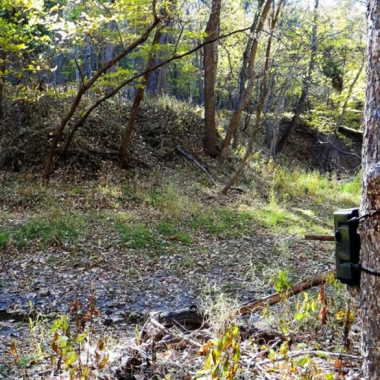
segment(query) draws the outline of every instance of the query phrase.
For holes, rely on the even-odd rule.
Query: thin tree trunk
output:
[[[335,129],[335,133],[339,132],[342,123],[347,109],[348,103],[351,97],[354,88],[362,72],[365,65],[365,56],[364,54],[362,62],[358,71],[348,90],[347,96],[344,102],[341,113],[337,119]]]
[[[298,100],[293,112],[293,116],[284,133],[278,143],[276,147],[276,154],[280,153],[286,144],[289,137],[295,128],[298,122],[300,117],[306,108],[306,104],[309,91],[311,84],[312,76],[315,64],[316,57],[317,51],[317,34],[318,28],[317,24],[318,20],[318,16],[319,0],[315,0],[314,11],[313,23],[312,30],[312,38],[310,50],[311,50],[310,59],[308,68],[307,73],[303,80],[303,84],[301,94]]]
[[[222,194],[227,194],[228,190],[232,187],[244,169],[248,162],[252,154],[255,142],[260,128],[262,116],[268,91],[268,73],[270,66],[270,58],[272,43],[272,38],[279,16],[280,12],[285,0],[281,0],[272,18],[270,26],[270,34],[268,40],[266,49],[265,62],[263,72],[263,76],[262,89],[257,110],[255,123],[247,148],[246,152],[238,166],[237,170],[235,172],[231,177],[222,190]]]
[[[216,126],[215,103],[215,92],[217,72],[218,54],[218,41],[209,44],[204,47],[204,96],[205,118],[205,127],[204,144],[206,153],[212,157],[217,157],[217,133]],[[211,14],[205,31],[207,35],[206,40],[207,41],[219,38],[221,5],[221,0],[213,0]]]
[[[256,29],[262,7],[264,3],[264,0],[258,0],[258,8],[253,21],[250,31],[250,36],[248,39],[243,55],[243,61],[242,66],[240,70],[239,81],[239,99],[242,99],[244,95],[244,91],[247,80],[248,68],[250,53],[252,46],[253,39],[250,37],[254,35]]]
[[[65,129],[68,123],[71,119],[80,103],[83,96],[94,84],[109,68],[113,66],[128,54],[147,40],[150,34],[160,21],[155,12],[156,0],[153,0],[154,20],[150,26],[145,30],[143,34],[132,43],[118,55],[111,60],[107,62],[85,83],[82,86],[79,90],[67,114],[65,115],[55,133],[46,161],[43,176],[45,183],[47,183],[50,177],[53,165],[54,157],[58,144],[62,137]]]
[[[237,128],[243,112],[246,108],[249,102],[252,93],[254,82],[254,69],[259,39],[260,35],[269,12],[272,4],[273,0],[266,0],[263,10],[259,18],[255,32],[254,36],[252,36],[253,40],[248,63],[247,70],[248,73],[247,78],[247,83],[245,87],[243,96],[240,100],[237,108],[233,114],[227,129],[227,131],[219,157],[221,161],[227,157],[235,130]]]
[[[4,102],[5,82],[5,76],[6,64],[7,54],[6,53],[3,49],[0,53],[0,73],[1,71],[0,78],[0,118],[1,120],[4,116]]]
[[[366,91],[365,124],[363,146],[363,182],[361,214],[364,215],[380,209],[380,132],[379,115],[380,93],[380,72],[379,68],[380,62],[380,0],[368,0],[368,33]],[[363,272],[361,276],[360,306],[362,325],[362,355],[364,359],[363,369],[364,371],[363,378],[367,380],[380,380],[380,278]],[[360,227],[361,243],[361,263],[364,268],[380,272],[380,216],[378,214],[363,219]]]
[[[128,123],[125,129],[121,145],[120,147],[119,158],[122,166],[126,166],[126,158],[129,146],[135,125],[138,111],[141,103],[144,97],[145,89],[148,83],[151,72],[149,71],[143,76],[142,82],[139,86],[131,110],[129,117]],[[162,33],[162,25],[157,26],[155,35],[152,43],[152,47],[147,63],[146,70],[152,69],[156,54],[156,48],[159,43]]]
[[[73,127],[71,132],[67,140],[63,153],[64,154],[66,153],[69,147],[74,135],[78,128],[82,126],[94,110],[107,100],[114,96],[122,89],[126,86],[138,79],[142,77],[146,74],[154,71],[174,61],[179,60],[194,53],[203,48],[207,44],[215,41],[208,41],[210,42],[205,42],[191,49],[184,53],[176,54],[164,61],[131,77],[125,80],[120,84],[111,92],[100,98],[85,111],[82,116]],[[219,37],[219,39],[224,38],[240,33],[247,31],[250,28],[243,28],[229,33]]]

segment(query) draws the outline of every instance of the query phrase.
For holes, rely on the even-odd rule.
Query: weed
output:
[[[79,187],[75,187],[72,189],[72,193],[78,195],[83,195],[87,192],[85,190]]]
[[[168,222],[164,221],[163,221],[158,224],[157,229],[160,234],[164,235],[170,239],[168,240],[175,241],[179,241],[185,244],[191,244],[193,241],[192,237],[188,234],[189,233],[179,231],[174,225]]]
[[[148,195],[148,203],[153,207],[159,210],[170,219],[177,219],[191,215],[197,214],[201,208],[200,204],[192,200],[188,197],[180,194],[178,187],[173,184],[171,184],[161,187],[155,187]]]
[[[27,244],[33,241],[37,241],[45,245],[60,244],[65,240],[72,242],[76,240],[80,235],[82,233],[85,226],[85,222],[84,218],[76,214],[70,213],[51,213],[53,214],[36,217],[11,232],[11,237],[13,241],[22,246]]]
[[[227,330],[221,338],[212,340],[201,347],[200,354],[202,355],[206,355],[204,369],[198,373],[195,379],[209,377],[216,380],[219,379],[228,379],[233,380],[235,377],[239,368],[240,352],[240,335],[238,326],[232,326],[227,327]]]
[[[161,244],[154,236],[151,230],[144,225],[138,225],[134,226],[122,224],[118,224],[117,227],[118,231],[122,234],[122,239],[124,243],[126,243],[129,248],[136,249],[142,249],[150,247],[151,248],[160,248]]]
[[[5,247],[8,243],[10,240],[10,236],[9,232],[5,231],[5,232],[0,233],[0,249]]]

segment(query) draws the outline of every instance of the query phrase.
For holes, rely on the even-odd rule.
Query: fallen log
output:
[[[271,306],[279,303],[282,299],[291,297],[310,289],[325,284],[329,278],[335,277],[335,271],[328,271],[308,278],[298,283],[283,293],[275,293],[264,298],[259,299],[247,302],[240,307],[237,312],[237,315],[242,315],[251,314],[259,311],[265,307]],[[192,328],[198,328],[202,326],[207,326],[207,314],[195,305],[188,308],[159,315],[158,321],[166,326],[171,326],[176,323]]]
[[[182,147],[178,146],[175,149],[176,151],[182,155],[191,162],[192,162],[201,169],[202,172],[206,174],[213,186],[216,186],[217,184],[215,180],[211,175],[207,169],[193,156],[189,153],[185,151]]]
[[[309,278],[305,280],[300,282],[286,291],[282,293],[275,293],[264,298],[245,303],[238,311],[238,315],[244,315],[256,312],[267,306],[271,306],[280,302],[282,299],[291,297],[311,288],[322,285],[330,278],[335,275],[335,271],[329,271]]]
[[[335,241],[335,237],[332,235],[320,235],[306,234],[305,236],[305,240],[325,241],[330,241],[334,242]]]

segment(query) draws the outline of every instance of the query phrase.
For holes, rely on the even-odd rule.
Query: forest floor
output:
[[[177,162],[164,170],[150,171],[133,170],[125,173],[114,167],[106,167],[97,180],[54,180],[47,189],[32,178],[23,178],[13,174],[3,175],[1,183],[1,226],[0,243],[2,247],[0,282],[0,378],[12,379],[21,378],[24,371],[31,378],[51,378],[52,368],[48,359],[52,354],[49,345],[50,327],[60,315],[70,315],[74,299],[78,299],[86,310],[93,289],[99,314],[94,319],[94,329],[109,338],[110,362],[114,368],[127,344],[134,336],[135,327],[143,325],[148,316],[154,312],[171,311],[198,304],[209,310],[219,322],[228,308],[272,293],[280,281],[295,283],[312,275],[333,269],[333,243],[304,241],[305,232],[331,233],[333,208],[354,206],[357,202],[357,181],[330,182],[316,173],[300,172],[296,174],[277,168],[276,178],[270,171],[262,173],[260,185],[243,186],[243,191],[224,196],[209,186],[207,178],[188,162]],[[298,322],[293,317],[303,306],[304,299],[301,294],[297,305],[289,302],[288,306],[256,316],[250,321],[265,326],[264,330],[303,336],[308,348],[322,347],[329,352],[343,346],[342,325],[334,316],[346,309],[347,296],[341,288],[332,286],[329,292],[329,325],[316,328],[318,309]],[[181,369],[179,376],[178,365],[168,370],[176,379],[193,377],[204,359],[196,357],[186,365],[178,358]],[[332,362],[332,373],[340,376],[349,370]],[[17,342],[17,364],[11,351],[12,341]],[[40,357],[36,354],[36,345],[41,350]],[[28,324],[28,314],[33,322]]]
[[[256,155],[236,189],[225,196],[219,192],[239,158],[222,165],[203,156],[200,143],[202,126],[200,115],[187,109],[173,112],[166,106],[147,105],[139,117],[132,153],[138,166],[122,170],[105,156],[117,146],[120,130],[106,125],[106,119],[115,117],[111,112],[88,122],[87,131],[80,131],[69,160],[60,162],[49,187],[42,186],[39,177],[42,154],[37,148],[42,133],[14,135],[16,128],[9,127],[1,140],[2,146],[11,148],[1,153],[0,164],[20,172],[1,171],[0,177],[0,379],[62,379],[73,378],[126,379],[193,379],[205,365],[205,356],[214,343],[206,343],[209,338],[221,339],[231,325],[239,325],[241,334],[238,379],[360,379],[359,327],[354,318],[354,307],[344,287],[331,280],[322,292],[318,289],[284,300],[280,304],[241,319],[233,313],[242,303],[280,291],[310,276],[334,269],[333,243],[305,241],[305,233],[332,234],[333,210],[359,205],[360,182],[358,177],[329,177],[309,168],[321,151],[313,151],[318,136],[313,132],[293,135],[286,152],[286,160],[268,164],[261,155]],[[174,335],[188,338],[155,349],[155,338],[148,343],[142,340],[148,319],[167,311],[174,311],[197,304],[207,313],[208,327],[201,330],[203,337],[194,342],[194,333],[178,327]],[[208,178],[196,167],[173,150],[179,144],[199,158],[216,179],[218,186],[212,187]],[[20,115],[16,112],[15,123],[25,124]],[[203,356],[196,353],[203,342]],[[227,358],[228,344],[222,357]],[[26,162],[34,169],[24,169]]]

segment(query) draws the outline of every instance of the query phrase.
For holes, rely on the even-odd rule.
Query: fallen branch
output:
[[[217,185],[215,180],[214,179],[205,167],[201,164],[200,164],[198,160],[189,153],[185,151],[182,147],[178,146],[175,149],[176,151],[182,155],[187,159],[192,162],[201,169],[201,171],[205,173],[209,179],[213,186],[215,186]]]
[[[305,240],[322,241],[330,241],[334,242],[335,241],[335,237],[332,235],[318,235],[309,234],[305,235]]]
[[[173,336],[176,338],[180,338],[181,340],[186,342],[198,348],[200,348],[202,345],[199,343],[186,336],[181,333],[178,332],[175,334],[171,331],[161,324],[156,320],[154,318],[150,318],[149,323],[150,323],[157,328],[163,332],[168,335]]]
[[[290,297],[317,286],[323,285],[327,280],[333,276],[335,276],[335,272],[329,271],[309,278],[299,283],[292,287],[288,290],[282,293],[277,293],[273,294],[261,299],[249,302],[245,304],[239,309],[238,314],[243,315],[253,313],[258,311],[267,306],[271,306],[281,301],[282,299]]]
[[[235,314],[240,315],[244,315],[254,313],[259,311],[265,307],[274,305],[280,302],[282,299],[291,297],[309,289],[322,285],[330,278],[335,277],[335,271],[329,271],[309,278],[298,283],[283,293],[275,293],[264,298],[248,302],[242,305]],[[171,326],[177,322],[187,326],[194,326],[198,327],[207,325],[207,316],[201,309],[196,306],[192,306],[188,308],[170,312],[159,316],[159,320],[166,326]]]
[[[323,145],[327,144],[329,145],[340,153],[344,155],[351,156],[352,156],[358,159],[359,160],[361,160],[361,156],[360,156],[357,154],[352,152],[348,152],[344,151],[337,147],[335,145],[328,141],[323,141],[319,140],[318,142]]]

